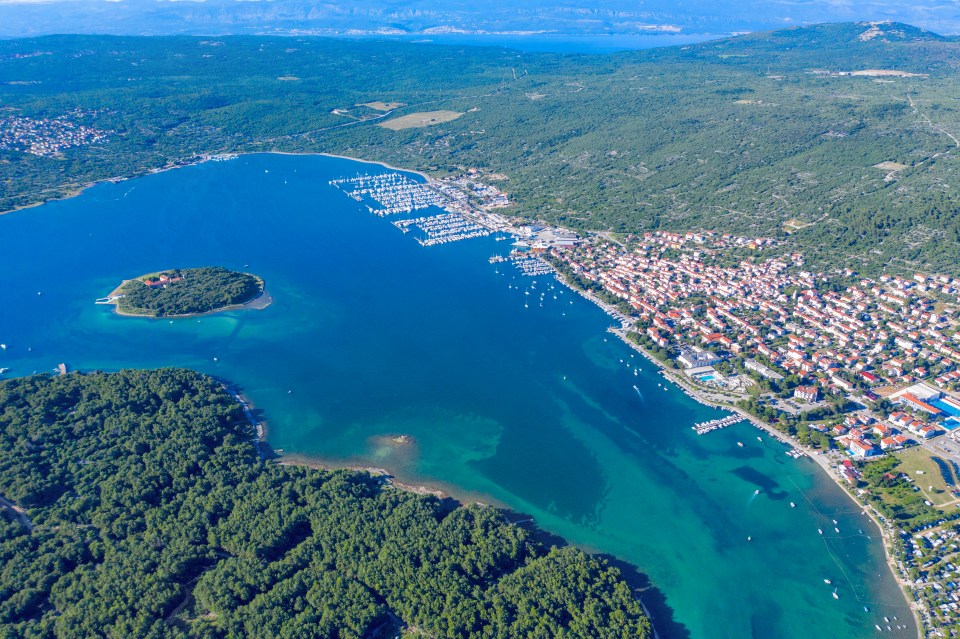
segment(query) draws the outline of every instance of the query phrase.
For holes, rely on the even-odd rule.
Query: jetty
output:
[[[548,263],[539,257],[515,251],[511,253],[511,259],[515,267],[525,276],[535,276],[551,274],[555,272],[554,268]]]
[[[491,231],[457,213],[446,213],[438,215],[393,221],[392,224],[405,232],[411,227],[419,228],[425,235],[424,237],[416,240],[423,246],[430,246],[490,235]]]
[[[331,180],[329,184],[343,191],[346,195],[360,203],[374,202],[378,207],[367,205],[368,210],[375,215],[382,216],[403,214],[435,206],[443,208],[447,199],[427,184],[411,180],[401,173],[393,172],[375,175],[364,174],[353,177]]]
[[[744,417],[738,414],[736,414],[721,418],[715,419],[704,422],[698,423],[691,427],[698,435],[700,435],[727,427],[740,422],[744,421]]]

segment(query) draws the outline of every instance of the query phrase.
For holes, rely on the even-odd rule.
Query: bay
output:
[[[451,33],[407,36],[377,36],[377,39],[405,42],[468,46],[497,46],[527,52],[573,54],[606,54],[619,52],[688,45],[732,36],[728,33],[653,33],[631,34],[588,34],[532,33],[528,34],[496,33],[471,34],[467,33]],[[358,36],[349,39],[369,39],[371,36]]]
[[[118,183],[97,185],[76,198],[0,216],[0,343],[0,364],[16,375],[50,371],[60,362],[82,370],[185,365],[236,383],[269,419],[269,443],[291,457],[388,469],[405,482],[439,487],[460,498],[502,505],[534,518],[541,528],[583,547],[627,562],[654,586],[642,593],[662,637],[723,638],[874,637],[874,624],[895,615],[908,629],[883,636],[916,637],[909,611],[884,561],[878,529],[810,460],[788,458],[784,446],[745,424],[697,437],[689,425],[721,414],[694,402],[664,380],[650,364],[606,332],[612,321],[605,314],[549,277],[525,278],[508,264],[489,264],[487,258],[510,247],[488,238],[425,248],[329,185],[329,180],[388,168],[338,158],[263,154],[193,166]],[[275,301],[269,308],[170,321],[120,317],[93,302],[125,278],[166,268],[220,265],[261,275]]]

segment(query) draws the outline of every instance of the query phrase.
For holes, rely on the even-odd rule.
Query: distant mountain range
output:
[[[651,33],[724,34],[771,29],[794,25],[855,20],[908,22],[942,33],[960,33],[960,5],[953,0],[915,0],[907,4],[890,0],[819,0],[718,2],[711,0],[606,0],[600,3],[584,0],[531,0],[521,3],[504,0],[353,0],[349,3],[301,0],[0,0],[0,35],[14,37],[60,33],[88,33],[142,35],[177,34],[373,35],[508,34],[544,33],[577,35],[592,34],[626,35]]]

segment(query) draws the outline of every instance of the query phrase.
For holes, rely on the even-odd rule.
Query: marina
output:
[[[329,184],[339,189],[356,201],[364,204],[371,213],[382,217],[403,214],[436,206],[442,208],[446,202],[442,195],[424,183],[416,182],[399,173],[393,172],[374,175],[365,174],[350,178],[342,178],[331,180]],[[378,204],[379,208],[372,207],[368,201]]]
[[[542,259],[536,256],[517,252],[510,254],[514,265],[524,276],[537,276],[550,274],[555,272],[554,268]]]
[[[738,414],[734,414],[729,416],[695,424],[691,428],[699,435],[721,429],[743,421],[745,418]]]
[[[419,228],[426,236],[416,240],[423,246],[430,246],[486,236],[490,234],[489,230],[478,224],[471,222],[458,213],[446,213],[441,215],[413,218],[415,219],[398,220],[391,223],[405,232],[411,227]]]

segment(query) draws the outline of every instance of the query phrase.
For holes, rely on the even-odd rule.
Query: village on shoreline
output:
[[[608,330],[661,368],[661,373],[696,401],[735,413],[788,446],[792,456],[807,456],[847,493],[880,528],[890,568],[908,598],[921,636],[956,636],[960,617],[960,575],[954,565],[960,560],[960,430],[953,432],[960,423],[960,281],[943,275],[885,276],[864,279],[849,271],[828,275],[806,271],[802,255],[777,256],[777,242],[769,238],[745,238],[705,231],[678,233],[655,231],[637,235],[596,234],[585,238],[569,230],[506,215],[502,209],[512,206],[506,193],[489,183],[503,177],[472,170],[441,178],[360,160],[395,172],[386,182],[360,175],[331,183],[378,215],[385,216],[438,207],[446,212],[394,224],[404,232],[419,229],[421,246],[429,246],[490,235],[514,246],[508,256],[492,255],[491,263],[511,261],[524,275],[556,274],[559,281],[601,308],[620,325]],[[870,468],[915,452],[923,454],[902,469],[871,473]],[[234,160],[236,154],[212,154],[173,164],[156,172],[203,162]],[[266,437],[265,425],[252,417],[250,400],[240,397],[261,443]],[[432,488],[394,483],[399,488],[434,493]],[[412,182],[398,172],[419,174],[425,182]]]
[[[909,600],[921,636],[954,636],[960,613],[956,563],[960,558],[960,443],[954,430],[960,423],[960,281],[944,275],[862,277],[850,271],[825,274],[806,270],[802,254],[781,255],[782,247],[772,238],[745,238],[708,231],[680,233],[653,231],[638,235],[597,234],[585,239],[568,230],[503,215],[510,199],[475,169],[459,175],[415,183],[398,173],[363,175],[330,182],[378,216],[392,216],[437,206],[447,212],[393,222],[403,233],[419,228],[421,245],[428,246],[493,234],[513,244],[509,256],[493,255],[490,262],[512,262],[522,274],[541,275],[556,271],[558,280],[599,306],[620,325],[609,331],[661,368],[661,373],[696,401],[737,415],[694,427],[702,434],[745,419],[789,447],[788,456],[811,458],[869,515],[881,531],[890,568]]]
[[[777,257],[761,257],[774,240],[705,233],[656,232],[613,239],[600,236],[571,248],[549,247],[544,257],[561,272],[560,279],[622,323],[609,331],[659,366],[663,375],[699,403],[732,411],[792,448],[787,454],[809,456],[869,515],[881,531],[889,566],[909,599],[921,636],[956,636],[949,628],[959,622],[956,577],[959,525],[960,446],[953,429],[960,424],[959,373],[960,312],[956,304],[958,282],[946,276],[915,275],[912,279],[893,276],[857,280],[853,272],[842,275],[853,283],[842,293],[826,276],[803,271],[803,256],[792,254],[789,264]],[[898,453],[919,450],[923,469],[899,462]],[[931,466],[941,473],[940,488],[919,486],[930,481]],[[937,504],[927,498],[930,491],[943,496]],[[883,457],[896,462],[881,467]]]

